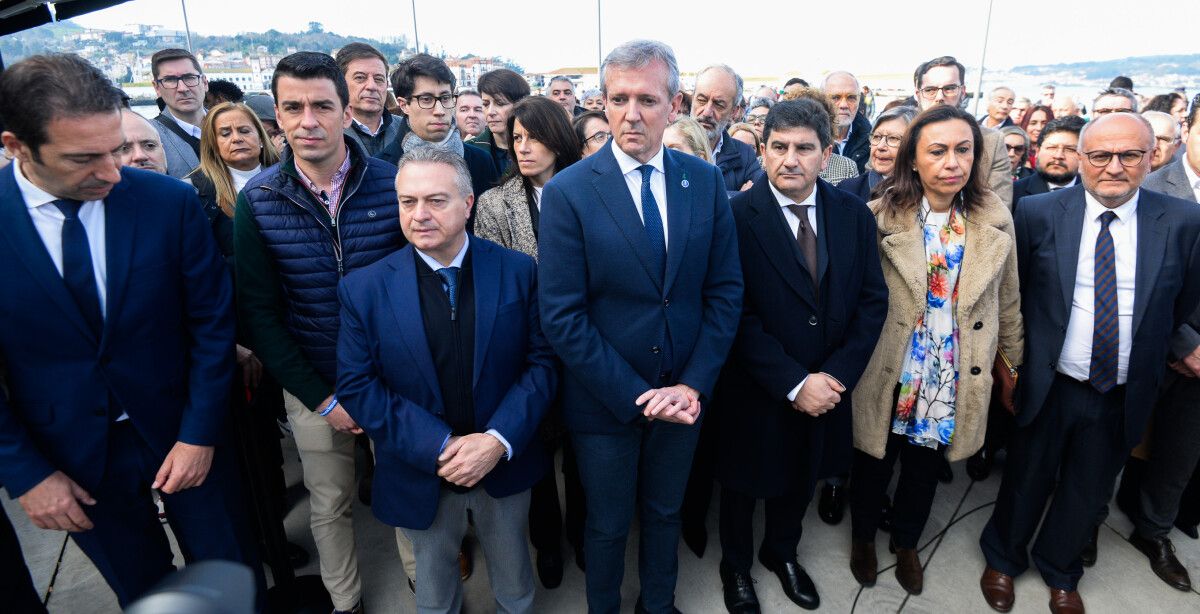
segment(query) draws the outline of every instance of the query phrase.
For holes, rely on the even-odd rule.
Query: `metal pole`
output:
[[[415,0],[412,0],[411,3],[413,16],[414,32],[414,45],[417,53],[421,52],[419,41],[419,34],[417,24],[417,15],[415,3]]]
[[[181,4],[185,26],[185,30],[187,39],[187,43],[189,52],[193,51],[192,50],[192,41],[186,6],[186,0],[181,0]]]
[[[601,15],[601,0],[597,0],[597,45],[598,61],[597,65],[598,75],[598,80],[600,77],[600,68],[603,62],[602,38]]]
[[[989,0],[987,19],[985,29],[985,34],[981,59],[978,83],[973,115],[978,116],[980,98],[982,98],[982,86],[985,70],[988,40],[990,33],[990,25],[994,0]]]

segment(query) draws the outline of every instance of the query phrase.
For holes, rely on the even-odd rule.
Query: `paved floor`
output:
[[[811,509],[799,558],[816,583],[822,599],[821,611],[865,613],[945,613],[990,612],[979,594],[977,581],[984,563],[976,541],[988,518],[999,482],[998,472],[984,482],[971,483],[961,462],[955,466],[956,479],[950,485],[941,485],[923,539],[922,559],[926,565],[925,593],[909,598],[889,571],[894,558],[886,552],[886,534],[880,534],[878,545],[881,565],[888,566],[873,589],[860,589],[848,571],[849,520],[836,527],[824,525]],[[1124,539],[1132,525],[1115,508],[1100,536],[1099,562],[1084,575],[1080,588],[1090,613],[1137,614],[1200,612],[1200,592],[1183,593],[1168,587],[1152,574],[1145,558]],[[36,586],[49,597],[50,612],[101,614],[119,611],[114,597],[91,564],[63,533],[38,530],[30,525],[17,504],[6,496],[0,497],[20,535]],[[366,610],[372,614],[415,612],[394,547],[391,529],[378,522],[367,508],[356,502],[354,510]],[[702,560],[681,546],[677,606],[685,613],[713,613],[724,612],[717,566],[720,555],[716,532],[716,504],[709,517],[710,548]],[[535,605],[538,613],[585,613],[583,575],[570,561],[561,587],[554,590],[539,589]],[[299,483],[299,466],[293,450],[284,450],[290,460],[286,469],[297,502],[284,522],[290,539],[314,553],[312,564],[299,572],[317,574],[312,538],[307,527],[308,507]],[[466,610],[472,614],[494,612],[481,551],[475,546],[476,572],[466,584]],[[775,577],[756,564],[753,573],[764,612],[801,612],[784,595]],[[1037,575],[1029,572],[1017,580],[1016,612],[1045,612],[1049,593]],[[1193,579],[1200,585],[1200,544],[1175,531],[1171,535]],[[632,611],[637,595],[635,542],[631,539],[623,597],[624,611]],[[761,509],[757,526],[761,536]]]

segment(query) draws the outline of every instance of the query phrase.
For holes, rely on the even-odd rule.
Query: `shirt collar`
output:
[[[389,113],[385,111],[382,116],[378,129],[372,131],[369,126],[352,117],[353,125],[360,131],[372,137],[378,136],[386,127],[388,123],[388,117]]]
[[[349,171],[351,158],[349,148],[347,147],[345,157],[338,169],[331,179],[331,185],[335,186],[342,182]],[[297,163],[294,167],[298,176],[304,183],[309,190],[315,194],[318,194],[323,190],[306,176]]]
[[[467,252],[470,240],[469,235],[465,235],[463,245],[449,266],[461,269],[463,261]],[[447,268],[435,259],[419,249],[414,247],[414,249],[420,258],[435,272],[443,268]]]
[[[626,175],[636,170],[643,165],[643,164],[620,149],[615,142],[612,145],[612,150],[615,158],[621,170],[622,175]],[[646,163],[659,172],[665,173],[664,168],[664,148],[660,145],[658,152]]]
[[[1185,157],[1181,161],[1182,165],[1190,187],[1194,190],[1196,189],[1200,189],[1200,177],[1192,168]]]
[[[194,136],[201,134],[201,128],[185,121],[173,115],[170,109],[165,109],[165,113],[182,128]],[[206,109],[201,108],[201,118],[205,117],[207,113]]]
[[[23,174],[20,168],[20,163],[18,159],[14,158],[12,162],[13,170],[17,185],[27,208],[32,210],[58,200],[57,197],[45,191],[28,180]]]
[[[1140,194],[1140,188],[1128,201],[1116,208],[1110,209],[1101,204],[1090,192],[1085,191],[1085,196],[1086,210],[1085,215],[1087,220],[1097,220],[1104,212],[1111,211],[1116,214],[1119,220],[1127,224],[1136,213]]]
[[[816,207],[817,203],[817,188],[814,184],[813,189],[807,198],[798,203],[788,196],[779,191],[773,184],[768,181],[768,185],[776,200],[781,208],[785,208],[796,203],[802,207],[807,206],[811,206]]]

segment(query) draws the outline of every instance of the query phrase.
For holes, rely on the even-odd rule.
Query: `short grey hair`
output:
[[[771,109],[776,103],[769,98],[756,96],[751,98],[749,103],[747,105],[747,112],[751,111],[757,108],[762,108]]]
[[[576,87],[569,77],[562,75],[557,75],[550,79],[551,80],[547,83],[547,87],[552,87],[552,84],[558,81],[564,81],[568,83],[571,87],[573,93]]]
[[[1181,135],[1181,127],[1178,121],[1171,115],[1167,113],[1159,111],[1144,111],[1141,115],[1150,121],[1152,128],[1154,127],[1154,120],[1166,123],[1163,125],[1171,126],[1173,138],[1179,139]],[[1157,137],[1157,130],[1153,131]]]
[[[861,91],[861,84],[855,75],[847,71],[841,70],[837,70],[826,75],[822,83],[822,90],[826,90],[831,79],[838,77],[848,77],[854,81],[856,91]]]
[[[452,167],[456,173],[455,183],[461,195],[465,197],[473,194],[473,190],[470,172],[464,158],[453,152],[433,146],[423,146],[408,150],[399,160],[397,166],[397,180],[401,171],[409,164],[427,163],[434,164],[444,164]]]
[[[697,80],[705,73],[714,70],[721,70],[730,76],[733,80],[735,84],[735,95],[732,104],[736,107],[741,105],[744,101],[743,95],[744,91],[744,82],[741,76],[733,69],[729,66],[724,64],[715,64],[705,67],[696,73]]]
[[[596,88],[592,88],[585,91],[579,100],[586,100],[590,98],[604,96],[600,89]]]
[[[659,41],[641,39],[624,43],[611,51],[606,57],[601,65],[600,76],[601,92],[607,96],[606,72],[609,68],[626,69],[641,69],[656,61],[662,62],[667,68],[668,76],[666,85],[669,97],[673,97],[681,90],[678,65],[675,56],[671,47]]]
[[[1136,114],[1139,110],[1139,103],[1135,94],[1128,89],[1116,87],[1110,87],[1100,92],[1093,102],[1093,110],[1098,100],[1104,97],[1110,97],[1114,96],[1123,97],[1129,100],[1132,105],[1132,112]]]
[[[902,120],[906,126],[911,124],[918,113],[918,108],[910,106],[897,106],[883,112],[876,118],[872,126],[872,132],[885,122],[895,120]]]
[[[1006,126],[1000,129],[1002,136],[1016,135],[1021,137],[1023,139],[1025,146],[1025,150],[1028,152],[1031,146],[1031,141],[1027,132],[1018,126],[1014,125]]]

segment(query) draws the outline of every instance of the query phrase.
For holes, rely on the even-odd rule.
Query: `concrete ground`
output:
[[[818,586],[822,601],[821,611],[862,613],[925,612],[953,613],[990,612],[979,593],[978,580],[984,564],[977,540],[990,512],[999,483],[999,469],[987,481],[972,483],[965,473],[965,463],[957,463],[953,483],[941,486],[923,537],[922,559],[926,566],[925,592],[918,597],[907,596],[890,571],[895,558],[887,552],[887,534],[878,537],[879,563],[885,567],[875,588],[861,589],[849,574],[849,520],[830,527],[816,517],[815,502],[805,522],[807,529],[798,557]],[[1127,614],[1200,612],[1200,592],[1180,592],[1165,585],[1150,570],[1146,558],[1126,541],[1132,523],[1115,507],[1100,535],[1098,564],[1087,571],[1079,587],[1090,613]],[[49,612],[102,614],[119,611],[114,596],[90,562],[64,533],[37,530],[7,495],[0,497],[19,534],[37,588],[48,597]],[[354,511],[366,612],[371,614],[415,612],[396,552],[392,529],[375,520],[369,509],[356,501]],[[717,536],[717,508],[715,499],[709,515],[709,549],[702,560],[681,545],[677,606],[686,613],[716,613],[724,611],[717,567],[721,552]],[[315,551],[307,524],[308,506],[300,480],[298,460],[289,438],[285,443],[286,471],[295,502],[284,523],[290,539],[312,553],[312,562],[298,573],[318,574]],[[534,609],[539,613],[585,613],[584,580],[564,543],[567,565],[561,587],[549,591],[539,585]],[[483,555],[475,543],[475,573],[466,583],[466,610],[472,614],[494,613]],[[783,593],[776,578],[756,563],[753,573],[764,612],[801,612]],[[1048,591],[1036,573],[1027,573],[1016,580],[1016,613],[1047,611]],[[1170,534],[1195,583],[1200,586],[1200,544],[1175,531]],[[636,532],[627,552],[626,580],[623,589],[623,611],[632,611],[637,595]],[[757,527],[761,536],[761,505]]]

